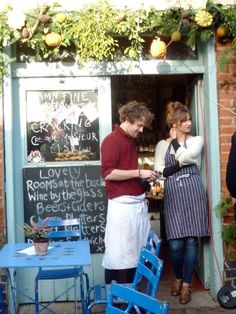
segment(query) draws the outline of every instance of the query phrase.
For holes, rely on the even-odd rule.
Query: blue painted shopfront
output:
[[[60,213],[71,213],[66,206],[53,208],[37,205],[37,184],[43,171],[47,176],[57,176],[57,170],[63,168],[72,168],[75,172],[78,167],[87,167],[100,166],[100,154],[99,147],[102,140],[112,128],[113,84],[117,77],[126,81],[130,78],[137,77],[141,80],[150,77],[155,80],[162,78],[171,85],[173,80],[190,77],[189,88],[191,92],[190,104],[194,119],[196,131],[205,138],[205,147],[203,161],[202,176],[208,191],[210,208],[210,214],[212,233],[212,241],[203,242],[199,262],[199,274],[204,285],[215,296],[221,285],[221,275],[223,267],[222,242],[220,235],[221,223],[219,219],[215,214],[214,208],[220,196],[220,177],[217,94],[216,85],[216,71],[214,41],[210,41],[199,49],[199,57],[195,60],[151,60],[129,61],[114,63],[88,63],[81,68],[75,63],[13,63],[10,69],[11,75],[4,80],[4,122],[5,144],[6,190],[7,228],[9,242],[23,241],[22,231],[16,226],[23,225],[26,216],[27,206],[25,191],[24,170],[32,168],[37,174],[35,180],[35,195],[30,195],[36,199],[37,214],[47,213],[56,215]],[[82,111],[92,107],[91,120],[97,119],[97,123],[92,130],[86,132],[86,121],[81,122],[80,132],[83,128],[84,136],[89,132],[89,139],[94,138],[97,146],[93,149],[88,145],[81,150],[90,150],[93,158],[79,158],[82,156],[67,156],[62,154],[69,143],[65,141],[70,137],[70,145],[79,146],[76,131],[64,125],[64,135],[67,130],[72,133],[64,139],[63,148],[50,146],[50,156],[54,153],[52,161],[46,154],[46,148],[41,153],[40,160],[30,152],[36,150],[31,147],[42,141],[42,129],[46,128],[45,124],[34,124],[35,133],[30,135],[27,129],[28,122],[40,121],[40,115],[44,115],[44,122],[50,119],[50,106],[59,106],[62,102],[70,104],[86,104]],[[85,270],[89,273],[91,283],[103,283],[103,270],[101,266],[102,254],[101,246],[92,256],[93,265]],[[27,270],[27,274],[23,270],[18,274],[17,279],[25,291],[33,294],[33,281],[27,280],[31,275],[33,279],[34,271]],[[56,290],[60,290],[61,286],[52,283],[41,291],[43,299],[47,299]],[[93,236],[90,241],[102,246],[102,239],[96,239],[96,226],[93,226]],[[75,214],[82,215],[84,209],[74,206]],[[28,302],[20,295],[18,301],[22,303]],[[77,106],[77,117],[81,115],[81,108]],[[44,111],[45,98],[47,105],[47,117]],[[104,228],[104,222],[100,221],[100,228]],[[65,105],[60,115],[65,115]],[[59,114],[58,120],[62,120]],[[102,182],[98,187],[102,188]]]

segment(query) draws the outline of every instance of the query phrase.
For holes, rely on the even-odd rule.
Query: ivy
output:
[[[230,243],[236,243],[236,225],[234,224],[225,224],[224,226],[223,224],[222,234],[222,238],[225,242]]]
[[[115,38],[111,36],[111,30],[115,28],[115,13],[113,9],[109,6],[107,2],[99,1],[96,5],[84,7],[81,11],[72,13],[70,19],[65,27],[64,33],[65,37],[74,39],[74,44],[76,48],[76,54],[78,59],[82,62],[90,60],[95,60],[99,61],[113,59],[114,53],[118,46],[118,42]]]
[[[232,208],[232,199],[230,195],[222,195],[221,199],[220,200],[216,206],[215,208],[217,213],[222,217],[226,215],[227,215],[229,209]]]
[[[222,217],[226,216],[233,205],[232,201],[232,197],[229,195],[227,195],[223,194],[220,200],[216,206],[215,209],[217,213],[220,217]],[[236,241],[236,224],[233,223],[229,224],[231,223],[227,224],[223,224],[221,235],[223,240],[224,241],[228,243],[235,243]]]

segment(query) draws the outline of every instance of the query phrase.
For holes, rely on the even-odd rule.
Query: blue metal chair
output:
[[[92,307],[97,304],[106,304],[107,302],[110,289],[111,285],[109,284],[96,284],[88,290],[86,299],[87,301],[87,313],[89,314],[91,310]],[[145,245],[145,248],[150,251],[156,256],[158,256],[160,250],[161,242],[162,241],[158,236],[153,229],[150,229],[147,238]],[[122,284],[131,287],[133,283],[129,284]],[[92,294],[93,296],[93,301],[91,304]]]
[[[151,252],[144,247],[141,250],[138,263],[135,274],[133,283],[129,284],[121,284],[127,287],[137,290],[141,288],[148,295],[155,297],[159,283],[160,279],[161,272],[163,267],[163,261]],[[87,314],[90,314],[93,307],[98,304],[106,304],[108,300],[109,290],[110,292],[111,285],[105,284],[107,285],[96,285],[89,289],[87,296]],[[90,300],[90,295],[93,290],[94,296],[94,300],[92,303]]]
[[[148,235],[145,246],[146,249],[150,251],[157,256],[159,255],[160,248],[162,240],[159,237],[152,228],[151,230],[150,228]]]
[[[82,307],[85,308],[84,303],[85,302],[84,291],[82,283],[84,278],[86,283],[86,292],[89,288],[89,278],[87,274],[83,271],[83,267],[73,267],[75,268],[55,269],[44,269],[40,268],[36,276],[35,281],[35,312],[37,314],[43,310],[46,310],[52,313],[56,313],[48,308],[51,304],[56,302],[59,298],[73,288],[74,288],[74,299],[75,313],[77,313],[77,279],[80,278],[81,299]],[[80,219],[69,219],[67,220],[48,220],[47,223],[52,230],[48,236],[49,240],[59,240],[68,241],[75,240],[82,241],[82,229]],[[39,281],[48,280],[68,279],[69,278],[74,278],[74,283],[59,295],[49,302],[43,304],[39,302],[39,292],[38,285]]]
[[[6,305],[4,301],[4,296],[2,287],[0,287],[0,313],[5,314],[7,313]]]
[[[115,314],[130,313],[134,308],[136,312],[141,313],[167,314],[169,310],[169,304],[166,302],[161,302],[155,298],[130,288],[119,284],[113,283],[111,286],[111,288],[106,308],[106,314]],[[124,306],[124,310],[123,308],[117,306],[116,300],[119,299],[123,304],[127,304],[128,306]]]

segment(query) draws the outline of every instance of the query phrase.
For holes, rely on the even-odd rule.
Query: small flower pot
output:
[[[48,251],[49,242],[46,238],[45,240],[38,241],[34,241],[33,243],[35,250],[36,255],[46,255]]]

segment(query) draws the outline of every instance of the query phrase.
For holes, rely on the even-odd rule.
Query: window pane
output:
[[[97,90],[46,90],[44,91],[27,91],[26,95],[27,111],[27,148],[28,162],[80,161],[95,160],[100,160],[99,141],[99,117],[97,101]]]

